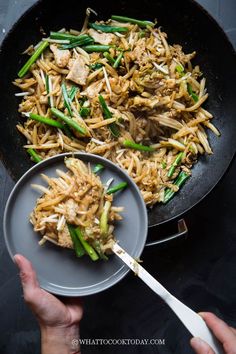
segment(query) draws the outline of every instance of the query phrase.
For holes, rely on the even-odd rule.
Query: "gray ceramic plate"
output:
[[[75,256],[73,250],[63,249],[47,242],[44,246],[38,246],[39,235],[33,231],[33,228],[29,221],[29,216],[35,205],[36,201],[40,194],[31,187],[31,183],[44,184],[39,173],[44,173],[50,176],[56,176],[55,171],[58,168],[66,170],[64,163],[64,157],[72,154],[64,154],[55,156],[36,165],[26,172],[17,183],[11,193],[7,203],[4,215],[4,234],[7,247],[12,258],[15,253],[20,253],[29,259],[36,270],[40,286],[48,291],[58,295],[71,296],[82,296],[96,293],[104,290],[112,286],[124,277],[129,270],[115,255],[111,255],[108,261],[100,261],[94,262],[87,257],[79,259]],[[134,257],[139,257],[145,245],[147,234],[147,213],[145,204],[141,195],[136,185],[124,171],[109,161],[98,156],[82,153],[73,154],[85,162],[90,162],[92,166],[97,163],[101,163],[105,166],[105,170],[99,174],[104,184],[109,178],[114,178],[113,186],[122,181],[128,181],[128,186],[125,191],[117,193],[114,198],[114,204],[118,206],[124,206],[123,220],[117,223],[115,230],[116,237],[122,247]]]

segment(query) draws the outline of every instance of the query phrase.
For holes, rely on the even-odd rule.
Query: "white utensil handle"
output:
[[[160,283],[156,281],[154,277],[149,274],[143,267],[141,267],[139,263],[134,259],[123,249],[116,243],[114,243],[112,249],[115,254],[120,258],[121,258],[124,263],[140,278],[156,293],[157,293],[165,302],[167,297],[172,295],[160,284]]]
[[[202,317],[195,312],[184,304],[179,300],[172,295],[165,301],[169,306],[175,313],[184,325],[194,337],[198,337],[202,339],[209,344],[216,354],[222,354],[224,353],[221,345],[209,329],[206,324]]]
[[[207,326],[202,318],[196,313],[172,295],[151,275],[136,261],[123,249],[116,243],[114,243],[112,248],[114,253],[141,279],[157,294],[158,294],[175,313],[189,331],[194,337],[198,337],[202,339],[210,345],[216,354],[223,354],[223,350],[221,349],[220,345],[211,332]]]

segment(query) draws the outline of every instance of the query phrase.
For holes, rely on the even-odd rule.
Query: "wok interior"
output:
[[[113,14],[117,14],[144,19],[153,20],[155,17],[168,35],[168,39],[171,44],[176,43],[181,44],[186,52],[197,51],[196,62],[201,68],[207,80],[207,86],[209,94],[209,98],[205,108],[215,115],[214,123],[223,135],[219,139],[209,132],[209,140],[215,155],[201,157],[193,170],[193,175],[178,195],[166,205],[157,205],[149,210],[149,225],[159,224],[174,218],[190,208],[207,194],[218,181],[226,169],[233,156],[235,148],[232,143],[236,128],[233,119],[233,91],[231,85],[236,77],[236,71],[234,65],[234,56],[231,48],[224,35],[214,22],[195,4],[187,0],[180,3],[173,3],[169,1],[145,1],[140,4],[134,1],[125,1],[113,3],[108,6],[105,1],[97,3],[93,1],[79,3],[73,0],[68,8],[55,1],[48,2],[41,1],[26,14],[15,27],[6,40],[0,58],[0,62],[5,69],[2,75],[2,94],[0,98],[1,106],[5,108],[2,113],[1,148],[2,158],[14,179],[18,179],[32,164],[21,147],[24,143],[24,139],[16,132],[15,125],[19,118],[17,111],[18,100],[14,95],[15,90],[11,83],[25,59],[19,55],[30,43],[37,43],[43,35],[39,32],[41,27],[47,33],[51,30],[57,30],[63,27],[80,29],[83,22],[85,10],[88,6],[98,11],[98,20],[105,20]],[[224,54],[224,66],[218,58],[219,48]],[[217,46],[213,45],[217,38]]]

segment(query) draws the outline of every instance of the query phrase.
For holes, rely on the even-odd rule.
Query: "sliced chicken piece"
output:
[[[71,58],[69,61],[67,66],[69,70],[71,70],[75,61],[75,58]]]
[[[59,246],[67,248],[73,248],[73,244],[68,228],[66,224],[62,231],[58,231],[58,242]]]
[[[56,45],[52,44],[51,46],[50,44],[50,48],[54,55],[56,64],[58,67],[62,68],[66,67],[71,57],[70,51],[68,50],[60,50]]]
[[[97,96],[100,92],[101,91],[104,84],[104,79],[101,80],[93,83],[89,86],[88,86],[84,92],[87,96],[89,98],[93,98]]]
[[[70,223],[74,223],[75,221],[78,209],[78,204],[71,198],[64,203],[64,206],[66,210],[66,212],[65,216],[66,220]]]
[[[93,29],[89,29],[88,32],[88,33],[94,40],[97,43],[105,45],[109,45],[110,44],[116,40],[116,36],[114,34],[108,33],[100,33]]]
[[[69,64],[70,69],[69,73],[66,78],[80,85],[84,85],[86,84],[86,80],[89,74],[89,69],[85,62],[85,61],[82,55],[80,55],[72,62],[71,60]]]
[[[159,103],[159,99],[153,99],[143,98],[139,96],[135,96],[134,98],[132,107],[145,107],[147,109],[153,109]]]

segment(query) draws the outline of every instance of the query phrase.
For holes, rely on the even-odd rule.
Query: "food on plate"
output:
[[[48,188],[42,185],[34,184],[31,186],[44,194],[37,199],[35,207],[30,216],[30,221],[33,225],[35,231],[40,233],[42,237],[39,242],[41,245],[48,241],[62,247],[74,249],[78,257],[88,254],[92,260],[103,259],[107,259],[106,255],[111,248],[111,243],[115,239],[114,234],[115,222],[123,219],[119,213],[123,211],[123,207],[118,207],[113,205],[113,193],[123,189],[127,186],[127,182],[122,182],[115,186],[109,186],[113,181],[110,179],[104,186],[99,176],[91,170],[90,165],[85,163],[78,159],[73,157],[65,158],[65,165],[69,171],[56,170],[58,177],[50,177],[44,174],[41,175],[43,180],[47,182]],[[93,169],[99,169],[96,167],[102,165],[96,165]]]
[[[17,125],[18,130],[26,137],[27,142],[24,146],[34,161],[38,162],[51,156],[65,152],[84,151],[102,156],[109,159],[128,172],[138,186],[147,205],[152,206],[158,202],[167,203],[190,176],[192,168],[202,154],[213,154],[208,139],[207,130],[211,130],[217,135],[221,135],[211,121],[214,116],[202,106],[208,97],[205,78],[198,65],[193,65],[192,60],[196,57],[196,52],[185,54],[180,44],[169,44],[166,33],[153,22],[113,15],[108,21],[94,21],[94,11],[87,9],[86,16],[83,27],[80,31],[62,29],[53,31],[36,46],[30,45],[25,52],[31,56],[20,71],[14,83],[22,92],[15,94],[22,98],[18,108],[23,118]]]

